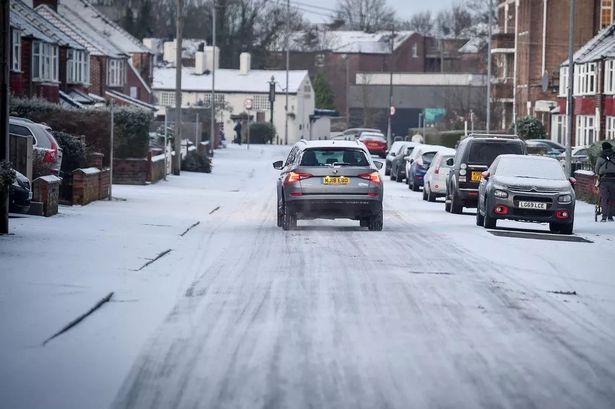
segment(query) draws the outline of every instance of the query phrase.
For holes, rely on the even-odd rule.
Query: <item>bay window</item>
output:
[[[597,64],[595,63],[575,64],[574,81],[574,95],[592,95],[597,93]]]
[[[604,94],[615,94],[615,60],[605,60],[604,81]]]
[[[109,59],[107,66],[107,85],[114,87],[120,87],[124,85],[126,72],[125,71],[125,64],[124,60],[116,59]]]
[[[560,66],[559,87],[559,96],[566,96],[568,91],[568,87],[569,75],[568,77],[569,70],[568,66],[562,66],[561,68]]]
[[[561,115],[552,115],[551,130],[551,140],[566,146],[567,124],[567,115]]]
[[[17,72],[21,71],[21,31],[15,29],[11,29],[11,39],[10,70]]]
[[[34,40],[32,47],[32,77],[33,81],[43,81],[58,82],[59,51],[56,45]]]
[[[595,142],[595,117],[592,115],[578,115],[576,118],[576,145],[579,146],[589,145]]]
[[[605,122],[605,135],[607,140],[611,140],[615,139],[615,116],[607,116]]]
[[[90,70],[89,54],[85,51],[75,50],[68,50],[67,69],[67,82],[75,84],[89,84]]]

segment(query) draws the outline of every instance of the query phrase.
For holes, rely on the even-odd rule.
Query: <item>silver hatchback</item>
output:
[[[379,173],[382,163],[372,161],[367,148],[359,141],[301,141],[293,146],[286,161],[278,161],[273,164],[274,168],[281,171],[277,184],[277,225],[285,230],[296,227],[297,219],[310,219],[323,218],[330,219],[343,218],[359,220],[362,227],[367,227],[371,230],[382,230],[383,224],[382,202],[383,198],[383,184]]]

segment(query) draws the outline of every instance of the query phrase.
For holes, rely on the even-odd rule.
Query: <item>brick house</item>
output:
[[[574,99],[573,138],[572,144],[579,146],[588,145],[600,140],[609,139],[615,139],[615,24],[602,31],[574,54],[574,78],[573,95]],[[566,109],[567,105],[566,98],[568,88],[569,62],[565,61],[560,68],[559,105],[559,113],[552,115],[552,128],[551,139],[563,143],[566,137],[567,121]]]
[[[552,0],[501,0],[497,7],[498,30],[492,36],[492,56],[494,63],[494,77],[492,81],[492,93],[495,124],[495,129],[507,130],[516,117],[534,116],[540,119],[549,130],[551,111],[557,107],[559,85],[561,81],[558,67],[568,56],[569,9],[568,2]],[[602,28],[611,24],[613,20],[613,0],[576,0],[576,21],[574,37],[575,48],[579,48],[590,39]]]
[[[396,31],[391,51],[391,32],[387,31],[368,33],[357,31],[319,31],[306,38],[306,33],[296,33],[291,36],[290,49],[290,68],[295,70],[300,69],[308,70],[312,79],[319,72],[324,72],[334,93],[336,107],[340,114],[348,117],[348,97],[350,87],[355,84],[356,75],[361,72],[406,72],[413,73],[436,72],[463,72],[469,69],[481,70],[480,65],[470,58],[464,59],[459,50],[468,40],[439,40],[410,31]],[[284,43],[274,44],[267,67],[275,69],[283,69],[285,65]]]
[[[10,79],[11,93],[16,96],[25,97],[41,97],[53,102],[59,102],[61,93],[65,92],[72,86],[85,86],[88,80],[84,66],[73,63],[75,56],[80,56],[79,62],[85,61],[87,57],[87,51],[85,46],[63,32],[20,0],[12,0],[10,5],[11,13],[11,72]]]

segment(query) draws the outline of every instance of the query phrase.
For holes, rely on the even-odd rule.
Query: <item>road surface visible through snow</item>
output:
[[[115,409],[222,408],[558,408],[614,408],[615,400],[615,224],[594,224],[592,206],[578,204],[576,234],[593,242],[589,243],[498,237],[475,225],[473,209],[462,215],[445,214],[442,203],[426,203],[404,184],[385,181],[384,232],[368,232],[353,221],[300,221],[298,230],[286,232],[275,226],[275,172],[270,162],[284,158],[289,148],[252,146],[216,151],[214,174],[186,174],[149,186],[114,186],[114,195],[122,200],[95,203],[84,207],[61,207],[61,215],[48,219],[26,217],[11,220],[14,235],[0,237],[0,408],[111,408]],[[112,300],[72,329],[42,347],[42,342],[113,290]],[[543,231],[546,226],[504,222],[498,226]],[[140,271],[141,266],[167,250],[172,250]]]

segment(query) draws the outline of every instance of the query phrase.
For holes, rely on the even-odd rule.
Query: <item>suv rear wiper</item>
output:
[[[331,164],[326,164],[331,167],[338,166],[353,166],[349,163],[343,162],[335,162]]]

